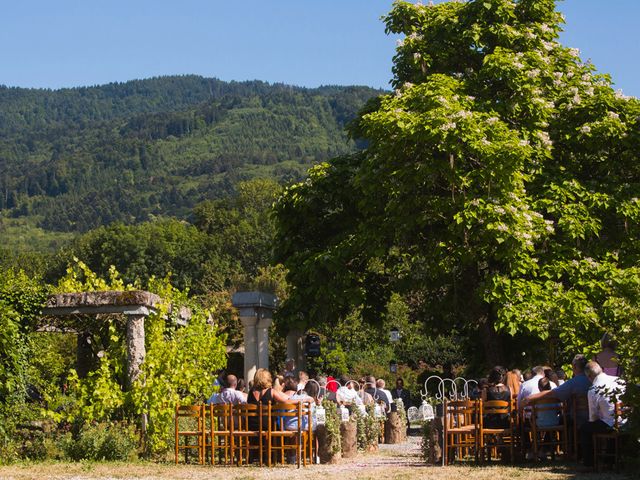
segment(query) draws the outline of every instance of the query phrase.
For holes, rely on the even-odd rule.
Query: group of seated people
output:
[[[567,422],[577,424],[581,458],[586,466],[593,467],[593,434],[610,431],[614,427],[615,403],[625,391],[624,383],[617,376],[606,373],[601,365],[595,360],[590,361],[583,355],[579,354],[572,359],[572,378],[566,379],[563,371],[555,371],[549,367],[535,366],[523,376],[518,369],[509,371],[500,366],[493,367],[486,379],[479,380],[479,390],[476,395],[484,400],[516,400],[518,410],[526,422],[531,422],[530,403],[543,398],[554,399],[566,403],[568,409]],[[536,426],[541,427],[549,427],[557,425],[561,422],[560,413],[551,409],[542,410],[536,418]],[[509,424],[509,415],[487,415],[484,419],[484,424],[489,428],[507,428]],[[575,412],[573,398],[577,399],[575,405],[589,405],[584,409],[577,408]],[[528,436],[524,436],[523,440],[525,447],[529,447]],[[531,458],[531,452],[527,452],[527,457]]]
[[[394,411],[396,407],[394,402],[395,398],[401,398],[406,408],[409,408],[409,395],[401,378],[397,379],[396,388],[390,391],[385,388],[385,380],[376,378],[370,375],[357,381],[346,375],[340,376],[338,380],[330,376],[318,375],[312,380],[305,371],[296,372],[290,368],[289,360],[285,371],[280,375],[273,376],[267,369],[258,369],[246,392],[239,386],[241,382],[235,375],[222,373],[216,381],[220,388],[209,399],[206,403],[221,404],[244,404],[265,405],[269,403],[288,403],[309,402],[312,407],[312,429],[316,428],[315,409],[325,398],[334,402],[338,405],[347,405],[358,409],[365,415],[367,405],[377,405],[386,412]],[[285,417],[284,428],[289,431],[298,429],[297,417]],[[308,423],[308,416],[302,419],[302,428],[306,430]],[[250,425],[252,429],[258,425]]]

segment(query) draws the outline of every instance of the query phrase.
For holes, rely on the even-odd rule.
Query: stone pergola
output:
[[[80,317],[106,315],[124,315],[126,319],[127,379],[127,387],[130,387],[140,374],[140,367],[146,355],[144,322],[146,317],[157,312],[157,307],[162,301],[158,295],[145,291],[109,291],[70,293],[64,293],[50,296],[42,313],[47,320],[54,324],[67,321]],[[178,313],[178,324],[185,324],[190,316],[190,310],[182,308]],[[71,330],[48,325],[43,330]],[[78,342],[79,352],[82,347],[82,335],[79,335]]]

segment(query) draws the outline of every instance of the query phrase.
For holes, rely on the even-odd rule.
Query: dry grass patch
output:
[[[377,455],[363,455],[349,462],[345,461],[338,465],[309,466],[298,471],[293,467],[260,468],[256,467],[221,467],[141,463],[44,463],[24,464],[0,467],[0,479],[12,480],[45,479],[181,479],[197,480],[212,479],[230,480],[239,479],[280,479],[294,475],[296,479],[340,478],[377,479],[384,478],[414,480],[422,478],[433,480],[457,480],[462,478],[482,480],[509,480],[516,479],[539,480],[621,480],[632,477],[610,474],[576,473],[571,466],[560,465],[533,467],[517,467],[497,466],[479,467],[455,466],[443,468],[416,464],[399,464]]]

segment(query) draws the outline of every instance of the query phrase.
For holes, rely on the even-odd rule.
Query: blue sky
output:
[[[388,88],[396,39],[385,35],[380,17],[390,9],[391,0],[275,0],[268,1],[194,0],[0,0],[0,85],[55,88],[98,84],[161,75],[194,73],[229,80],[255,79],[309,86],[325,84],[356,84]],[[618,88],[630,95],[640,96],[640,42],[637,31],[640,18],[640,0],[565,0],[558,4],[568,21],[561,39],[566,45],[579,48],[584,59],[590,58],[599,71],[611,74]]]

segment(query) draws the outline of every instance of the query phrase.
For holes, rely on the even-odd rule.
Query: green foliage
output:
[[[138,438],[135,426],[124,423],[98,423],[84,425],[75,437],[70,433],[66,434],[60,441],[64,453],[68,459],[75,461],[87,460],[108,461],[130,461],[137,458]]]
[[[192,317],[186,327],[167,331],[162,312],[149,318],[146,324],[147,355],[142,366],[142,372],[132,391],[132,400],[137,413],[148,415],[147,448],[152,453],[166,450],[170,442],[176,404],[202,401],[210,396],[212,386],[218,371],[226,366],[226,340],[224,336],[219,335],[215,327],[208,323],[209,312],[198,308],[192,303],[186,303],[192,307]],[[177,305],[184,305],[187,297],[168,284],[159,282],[152,288],[164,299]]]
[[[380,317],[393,292],[401,293],[410,308],[409,317],[428,326],[430,332],[472,337],[486,364],[496,364],[514,356],[506,351],[526,337],[535,346],[549,338],[557,339],[555,362],[564,363],[577,351],[590,352],[603,331],[622,331],[637,320],[637,277],[640,174],[638,167],[640,102],[613,90],[608,76],[595,74],[593,66],[580,60],[578,52],[557,42],[562,20],[552,1],[475,0],[424,5],[398,1],[385,19],[388,33],[404,35],[394,59],[394,92],[368,107],[350,129],[369,142],[366,151],[350,157],[340,157],[312,169],[306,182],[287,188],[276,204],[279,256],[290,272],[292,312],[305,305],[318,305],[307,312],[312,324],[333,320],[361,307],[366,321]]]
[[[325,410],[326,420],[325,419],[326,438],[327,444],[330,445],[329,452],[334,455],[338,454],[342,450],[341,443],[341,436],[340,432],[341,416],[337,408],[336,403],[327,399],[323,399],[322,404]]]
[[[203,400],[208,397],[218,370],[226,365],[225,335],[219,335],[216,327],[208,322],[210,313],[214,320],[219,312],[203,309],[184,293],[171,285],[167,279],[161,280],[151,278],[147,289],[161,296],[163,303],[145,321],[145,333],[146,355],[139,378],[128,392],[124,390],[125,382],[126,353],[124,349],[124,324],[117,319],[111,318],[92,326],[93,338],[98,337],[101,350],[97,352],[98,366],[84,378],[79,378],[73,369],[70,374],[68,394],[72,400],[59,412],[48,411],[49,417],[82,425],[98,422],[108,422],[118,420],[138,421],[142,414],[146,419],[145,446],[149,454],[166,450],[171,440],[175,407],[178,402],[191,403]],[[103,280],[80,261],[68,268],[68,276],[61,280],[57,288],[65,291],[116,290],[131,289],[132,285],[125,285],[114,266],[109,269],[110,280]],[[193,315],[185,327],[176,327],[169,311],[170,304],[176,309],[182,306],[190,307]],[[100,439],[103,434],[95,432]]]
[[[352,416],[355,420],[357,424],[357,440],[358,450],[363,451],[368,451],[377,448],[381,426],[381,419],[375,416],[374,411],[374,405],[368,405],[366,408],[366,414],[364,414],[357,408],[355,408]]]
[[[35,325],[38,316],[44,304],[47,292],[37,279],[26,275],[23,271],[8,269],[1,272],[0,279],[0,461],[2,457],[11,458],[15,451],[15,446],[11,439],[18,424],[32,417],[35,412],[26,406],[28,387],[31,382],[29,374],[29,359],[34,353],[29,340],[28,333]]]

